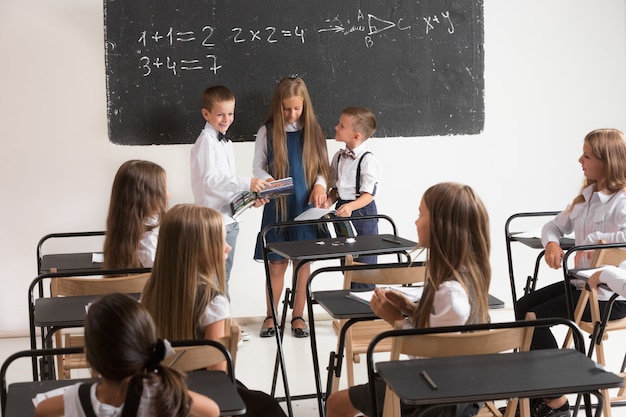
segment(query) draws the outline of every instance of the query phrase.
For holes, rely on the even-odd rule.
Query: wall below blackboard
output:
[[[193,0],[138,2],[130,0],[104,0],[109,140],[115,144],[134,145],[193,143],[204,123],[200,113],[202,90],[209,85],[222,84],[232,89],[237,98],[236,119],[229,132],[235,140],[250,142],[266,117],[274,86],[284,76],[299,75],[305,80],[312,96],[315,111],[328,137],[334,137],[334,127],[343,108],[350,105],[371,107],[380,122],[376,137],[475,134],[482,132],[484,121],[483,5],[481,0],[461,0],[395,1],[392,8],[385,2],[370,0],[311,0],[304,2],[285,0],[252,1],[248,0],[216,0],[200,2]]]

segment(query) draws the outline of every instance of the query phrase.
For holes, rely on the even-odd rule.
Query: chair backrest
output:
[[[51,296],[55,297],[60,296],[99,295],[107,294],[117,292],[130,294],[135,293],[141,293],[150,276],[150,272],[120,277],[106,278],[76,277],[70,277],[56,278],[51,280]]]
[[[196,370],[209,368],[215,365],[226,361],[226,370],[234,384],[235,379],[234,372],[234,366],[231,355],[226,346],[229,342],[223,338],[218,340],[200,339],[176,341],[171,342],[176,354],[164,359],[163,364],[183,372],[187,372]]]
[[[626,245],[624,248],[620,247],[602,248],[595,250],[594,255],[591,262],[591,267],[598,267],[606,265],[614,265],[616,266],[626,260]],[[601,245],[607,244],[606,240],[599,240]]]
[[[411,265],[389,266],[382,264],[379,268],[374,267],[357,270],[345,270],[344,277],[343,289],[350,289],[352,281],[365,284],[386,285],[408,285],[418,283],[423,283],[425,279],[425,267],[420,263],[415,263]],[[345,260],[346,265],[366,265],[354,262],[353,257],[349,254]]]
[[[518,328],[508,328],[478,331],[465,333],[450,333],[415,335],[394,337],[392,344],[391,360],[397,360],[401,354],[419,357],[427,357],[431,358],[464,355],[493,354],[511,350],[528,351],[532,340],[533,327],[520,327]],[[536,318],[533,313],[529,313],[526,320],[532,320]],[[395,324],[395,329],[402,329],[402,321]]]

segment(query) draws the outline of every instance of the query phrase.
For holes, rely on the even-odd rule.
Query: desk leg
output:
[[[319,361],[317,349],[313,307],[313,302],[310,295],[310,285],[307,286],[307,306],[310,334],[310,341],[314,371],[318,408],[320,417],[325,417],[325,404],[324,393],[322,392],[320,372],[319,365]]]
[[[282,329],[277,325],[278,323],[276,309],[273,302],[270,302],[271,313],[274,324],[276,344],[277,344],[277,367],[279,363],[282,373],[283,382],[285,393],[285,399],[287,406],[288,416],[293,417],[293,412],[286,371],[282,343]],[[270,275],[269,266],[269,262],[267,256],[267,251],[264,247],[264,260],[266,276],[266,284],[269,300],[273,300],[273,292]],[[271,396],[275,397],[275,384],[277,373],[277,368],[275,371],[272,392]]]

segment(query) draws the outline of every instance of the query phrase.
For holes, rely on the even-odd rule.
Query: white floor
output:
[[[258,335],[261,317],[257,320],[241,323],[242,327],[252,334],[252,338],[242,344],[238,352],[235,376],[250,388],[270,392],[276,352],[275,338],[262,339]],[[283,341],[289,387],[292,396],[312,394],[315,392],[312,359],[309,339],[295,339],[288,330]],[[316,331],[323,389],[326,385],[326,370],[330,351],[336,349],[336,337],[328,320],[317,320]],[[14,352],[30,348],[28,338],[0,338],[0,362]],[[7,377],[8,382],[30,380],[32,373],[29,360],[17,361],[9,370]],[[309,417],[318,416],[317,400],[313,399],[292,401],[294,417]],[[606,347],[616,347],[608,350],[607,356],[619,366],[626,344],[626,335],[613,334]],[[492,310],[492,321],[506,321],[512,319],[512,312],[509,308],[500,310]],[[364,360],[355,366],[357,371],[356,380],[361,383],[367,381]],[[626,417],[626,407],[613,407],[613,417]],[[283,383],[279,373],[275,396],[284,397]],[[340,388],[345,387],[345,378],[343,378]],[[282,403],[285,410],[287,404]]]

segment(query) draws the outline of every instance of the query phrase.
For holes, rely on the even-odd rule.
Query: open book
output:
[[[406,287],[402,286],[395,286],[391,287],[385,287],[385,289],[392,289],[400,292],[407,296],[411,301],[416,302],[420,300],[423,290],[423,286],[410,286]],[[369,304],[372,297],[374,293],[374,290],[367,291],[352,291],[345,297],[367,304]]]
[[[249,207],[253,205],[256,199],[261,198],[271,199],[286,195],[293,194],[293,180],[291,176],[286,178],[277,180],[270,182],[270,186],[259,192],[255,192],[245,191],[236,193],[232,196],[229,204],[232,216],[236,218]]]

